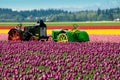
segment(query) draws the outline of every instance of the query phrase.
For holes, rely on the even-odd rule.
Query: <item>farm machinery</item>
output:
[[[47,36],[47,29],[46,24],[43,24],[45,23],[41,20],[39,21],[38,21],[36,25],[32,26],[28,26],[24,27],[23,31],[21,27],[23,25],[18,25],[17,27],[10,29],[10,31],[8,33],[8,40],[16,41],[17,40],[29,41],[33,40],[40,41],[49,41],[51,40],[57,42],[84,42],[89,41],[89,36],[87,32],[83,30],[79,30],[74,27],[72,30],[60,29],[54,29],[52,30],[52,34],[51,36]]]

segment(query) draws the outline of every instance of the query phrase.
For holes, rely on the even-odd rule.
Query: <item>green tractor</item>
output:
[[[38,21],[38,25],[32,26],[28,26],[24,27],[24,30],[22,30],[21,25],[16,27],[16,28],[9,29],[11,30],[8,32],[8,40],[16,41],[17,40],[29,41],[31,40],[46,41],[52,40],[56,42],[84,42],[89,41],[89,37],[87,32],[83,30],[78,30],[74,25],[72,30],[60,29],[56,29],[52,30],[52,36],[47,36],[47,30],[46,26],[43,22],[42,19],[39,23]]]
[[[76,29],[74,30],[69,30],[71,31],[67,30],[63,30],[57,29],[59,30],[53,30],[52,33],[52,37],[54,41],[59,42],[84,42],[89,41],[89,37],[86,31]]]

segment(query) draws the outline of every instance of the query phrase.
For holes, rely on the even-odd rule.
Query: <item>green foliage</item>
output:
[[[49,80],[54,80],[54,78],[50,78]]]
[[[64,57],[66,57],[67,53],[65,52],[61,55]]]

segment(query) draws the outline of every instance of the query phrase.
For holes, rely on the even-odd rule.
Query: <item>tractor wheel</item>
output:
[[[29,40],[30,41],[38,41],[38,38],[35,36],[31,36]]]
[[[57,38],[57,42],[68,42],[68,37],[66,33],[60,33]]]
[[[8,36],[8,40],[16,41],[17,40],[22,40],[22,37],[19,31],[15,29],[14,29],[10,31]]]

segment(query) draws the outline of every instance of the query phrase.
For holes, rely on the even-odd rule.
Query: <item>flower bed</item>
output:
[[[93,42],[116,42],[116,43],[120,42],[120,35],[113,34],[109,35],[111,34],[99,34],[101,35],[97,34],[90,34],[89,37],[90,37],[90,41]]]
[[[120,35],[116,35],[114,34],[109,35],[105,34],[107,35],[103,34],[89,34],[90,40],[90,42],[120,42]],[[8,34],[0,34],[0,41],[7,41],[8,37]]]
[[[0,33],[0,41],[7,41],[8,37],[8,34],[6,34],[2,33],[1,35]]]
[[[86,42],[82,43],[74,42],[63,43],[51,42],[42,42],[36,41],[38,42],[30,41],[32,42],[18,41],[14,42],[10,41],[0,41],[0,79],[9,80],[13,80],[11,79],[17,80],[15,79],[26,80],[31,80],[29,79],[36,80],[63,80],[61,79],[68,80],[89,80],[119,80],[120,78],[120,43],[102,42]]]

